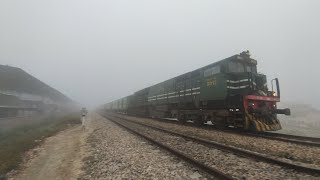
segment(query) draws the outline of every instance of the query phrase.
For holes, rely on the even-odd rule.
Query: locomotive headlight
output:
[[[272,94],[274,96],[276,96],[276,92],[273,91]]]
[[[239,111],[239,109],[236,109],[236,111]]]

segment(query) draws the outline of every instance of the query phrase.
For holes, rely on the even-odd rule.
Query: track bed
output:
[[[213,147],[208,143],[201,142],[197,140],[183,137],[172,133],[138,124],[134,122],[119,118],[109,116],[109,118],[127,127],[130,127],[130,129],[150,138],[186,155],[197,161],[232,177],[238,179],[246,178],[247,179],[272,179],[279,178],[308,179],[316,179],[319,175],[320,171],[307,169],[296,171],[290,167],[283,165],[276,165],[273,163],[269,163],[259,160],[256,158],[251,158],[243,156],[239,156],[239,153],[232,152],[231,150],[223,150]]]

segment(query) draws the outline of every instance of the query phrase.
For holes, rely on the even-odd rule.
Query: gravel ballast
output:
[[[265,154],[279,158],[285,161],[291,162],[295,162],[299,164],[303,164],[306,166],[317,168],[320,168],[320,148],[301,145],[297,144],[274,140],[258,137],[247,136],[233,133],[201,128],[171,123],[158,121],[146,118],[139,118],[130,116],[115,114],[117,116],[144,123],[150,125],[163,128],[184,134],[198,137],[241,148],[260,153]]]
[[[137,131],[146,135],[179,151],[187,154],[197,160],[221,171],[237,179],[317,179],[320,177],[314,177],[310,175],[302,173],[297,172],[293,170],[284,168],[280,166],[263,162],[261,162],[248,158],[240,157],[231,153],[215,149],[180,137],[165,133],[164,132],[148,128],[129,122],[121,120],[117,121],[124,123]]]
[[[81,179],[206,179],[211,177],[208,175],[192,167],[188,164],[165,151],[157,147],[150,144],[145,140],[134,135],[116,125],[112,122],[94,113],[89,119],[87,123],[87,129],[91,129],[91,132],[87,140],[88,141],[87,148],[90,155],[84,159],[85,163],[85,173]]]

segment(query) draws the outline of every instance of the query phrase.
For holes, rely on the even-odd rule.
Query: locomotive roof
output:
[[[245,51],[239,54],[235,55],[234,55],[230,57],[224,59],[213,63],[203,67],[195,70],[195,71],[198,70],[205,68],[206,68],[217,65],[224,63],[227,61],[235,61],[233,60],[243,61],[247,63],[249,63],[257,65],[257,61],[251,58],[250,57],[249,51]]]
[[[183,76],[184,76],[190,73],[198,71],[202,69],[208,68],[211,67],[222,64],[228,61],[236,61],[234,60],[244,61],[248,63],[255,64],[256,66],[257,62],[257,61],[251,58],[250,59],[249,51],[244,51],[244,52],[232,56],[219,61],[215,62],[203,67],[199,68],[195,70],[184,73],[173,78],[171,78],[161,82],[135,92],[135,94],[150,88],[150,87],[158,85],[166,81],[177,78]]]

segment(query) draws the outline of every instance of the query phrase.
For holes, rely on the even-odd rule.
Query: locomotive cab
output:
[[[268,91],[266,76],[257,72],[257,61],[250,58],[249,51],[242,53],[233,60],[228,61],[226,70],[228,94],[229,104],[229,110],[232,117],[237,117],[236,112],[232,107],[237,107],[242,112],[241,116],[244,121],[231,121],[235,126],[244,128],[244,129],[256,131],[273,131],[281,129],[280,121],[277,118],[277,114],[281,114],[290,115],[290,109],[277,109],[277,102],[280,102],[280,90],[279,81],[277,78],[271,81],[272,87],[272,91]],[[274,90],[274,83],[276,87],[276,93]],[[240,96],[241,101],[237,100]],[[235,105],[234,102],[238,102]]]

